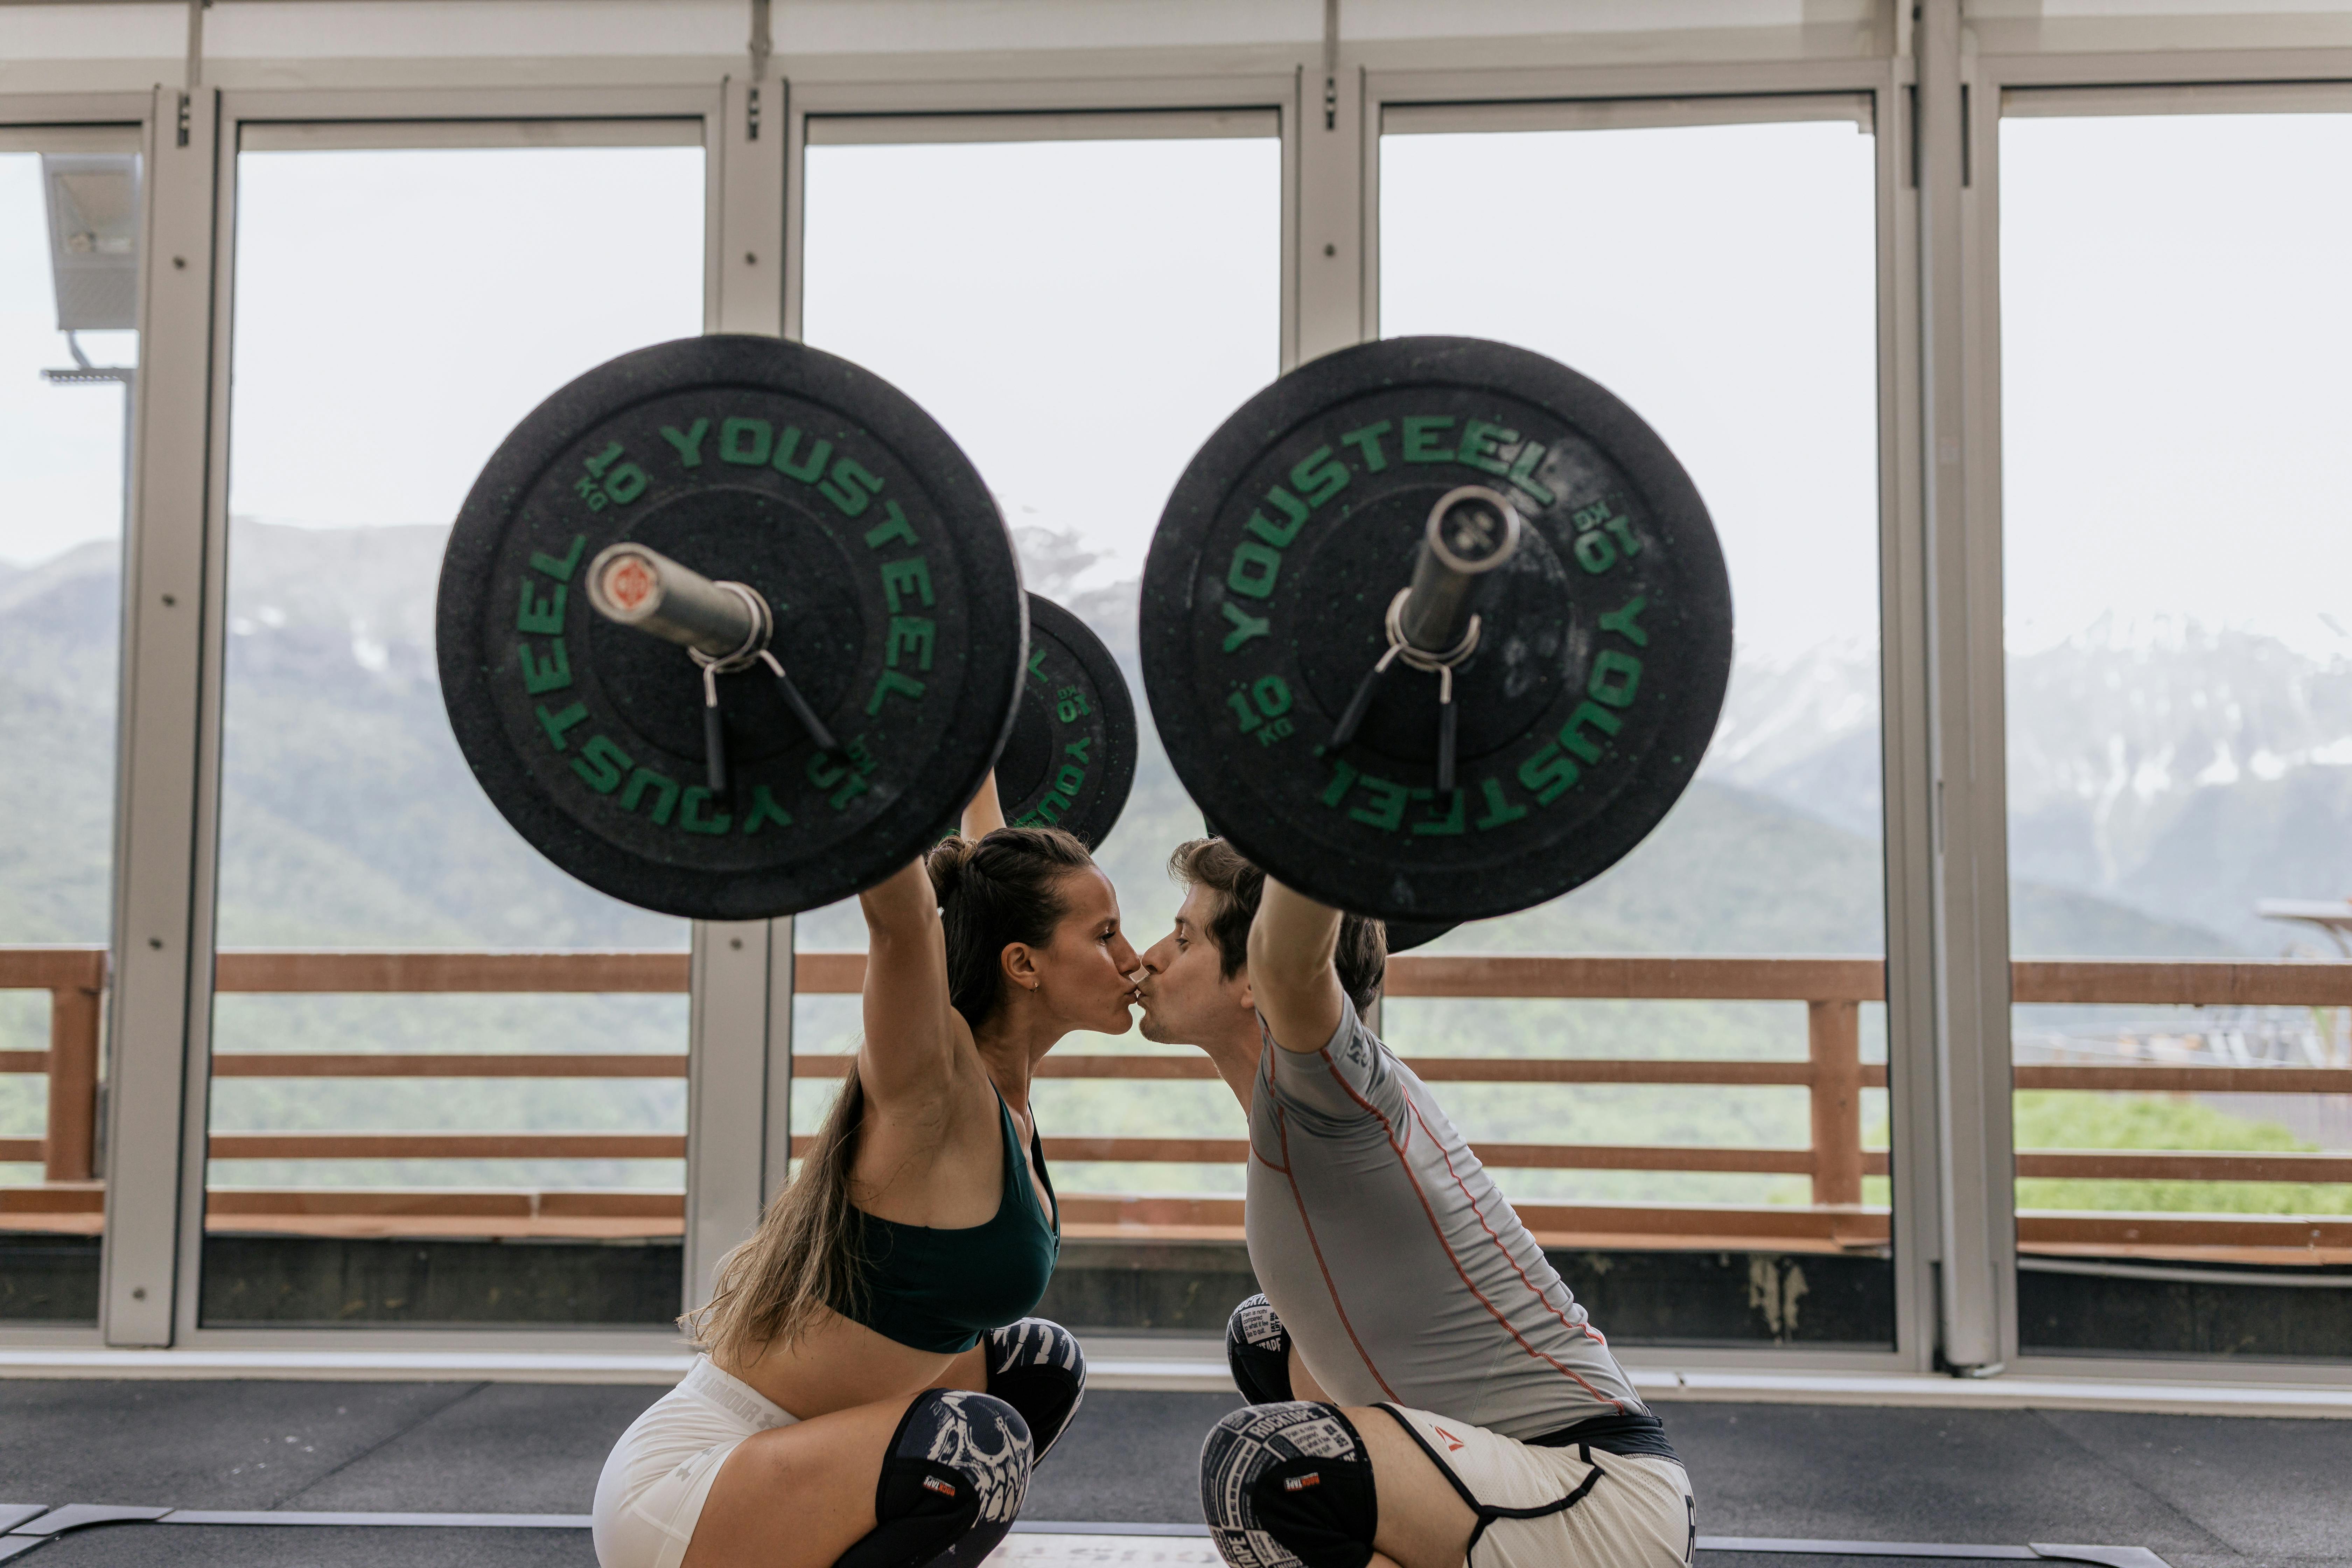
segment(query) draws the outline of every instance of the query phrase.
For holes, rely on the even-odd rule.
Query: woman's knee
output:
[[[1013,1405],[996,1396],[962,1390],[929,1389],[914,1397],[885,1453],[876,1495],[877,1526],[840,1557],[835,1568],[919,1568],[942,1557],[954,1568],[976,1566],[1003,1539],[1021,1511],[1033,1463],[1033,1440],[1027,1423]]]
[[[1061,1325],[1041,1318],[1025,1318],[985,1335],[986,1393],[1012,1405],[1026,1421],[1034,1447],[1034,1457],[1041,1460],[1069,1425],[1083,1398],[1086,1378],[1085,1360],[1077,1339]]]

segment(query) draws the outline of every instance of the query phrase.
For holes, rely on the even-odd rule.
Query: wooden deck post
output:
[[[1811,1128],[1813,1202],[1818,1205],[1858,1205],[1862,1200],[1861,1096],[1862,1076],[1859,1050],[1858,1005],[1853,1001],[1817,1001],[1808,1003],[1809,1050],[1811,1068]]]
[[[51,1019],[47,1070],[47,1107],[44,1150],[45,1182],[83,1182],[93,1179],[101,1007],[100,992],[80,986],[62,986],[50,989]]]

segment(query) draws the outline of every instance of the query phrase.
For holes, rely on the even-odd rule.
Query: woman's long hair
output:
[[[862,1305],[864,1260],[858,1252],[852,1178],[866,1099],[854,1065],[796,1174],[769,1203],[752,1237],[724,1256],[711,1302],[677,1320],[688,1338],[719,1362],[741,1367],[773,1343],[793,1342],[815,1326],[824,1310],[849,1311]],[[1002,828],[975,842],[950,837],[929,852],[925,864],[941,910],[951,1004],[976,1032],[997,1004],[1003,982],[1001,954],[1010,943],[1046,946],[1067,907],[1063,879],[1093,863],[1082,842],[1060,828]]]

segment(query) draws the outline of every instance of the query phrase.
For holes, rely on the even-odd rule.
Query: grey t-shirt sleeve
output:
[[[1369,1031],[1352,1007],[1348,1008],[1329,1041],[1317,1053],[1302,1055],[1277,1047],[1261,1019],[1267,1068],[1276,1100],[1287,1109],[1338,1122],[1377,1118],[1394,1127],[1403,1109],[1402,1090],[1386,1047]]]

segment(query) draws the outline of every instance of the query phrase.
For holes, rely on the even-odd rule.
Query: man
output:
[[[1203,1509],[1221,1553],[1235,1568],[1519,1568],[1687,1564],[1696,1537],[1696,1507],[1680,1462],[1587,1317],[1422,1082],[1360,1021],[1385,972],[1379,924],[1331,910],[1269,879],[1219,838],[1181,846],[1171,868],[1189,888],[1171,933],[1144,955],[1142,1032],[1152,1040],[1199,1045],[1250,1114],[1246,1223],[1252,1264],[1266,1293],[1242,1304],[1228,1331],[1229,1361],[1249,1406],[1218,1423],[1202,1450]]]

